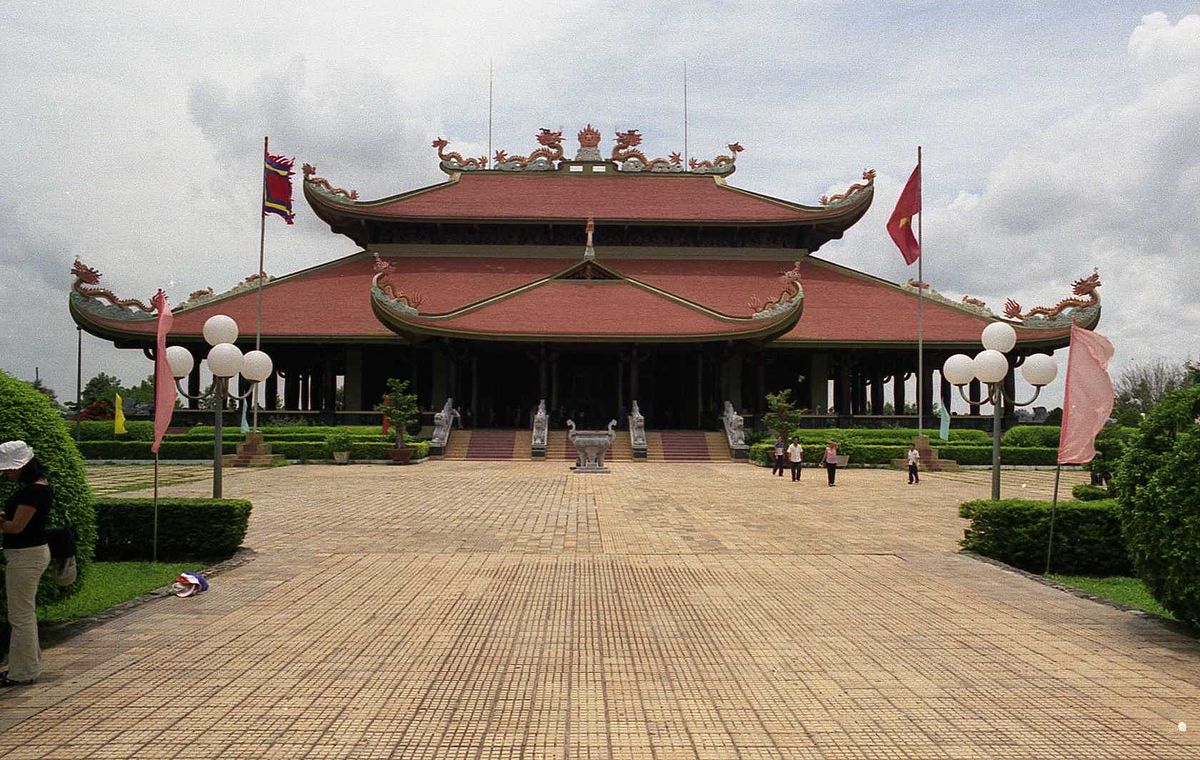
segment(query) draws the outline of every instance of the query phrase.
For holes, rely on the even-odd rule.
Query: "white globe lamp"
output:
[[[982,382],[992,384],[1002,382],[1008,371],[1008,361],[1000,351],[993,349],[987,349],[977,354],[973,359],[974,375]]]
[[[209,318],[203,325],[203,335],[206,341],[212,346],[227,343],[233,344],[238,336],[238,328],[236,322],[231,318],[225,315],[218,314]]]
[[[942,375],[951,385],[961,386],[971,382],[974,378],[975,369],[973,359],[965,354],[954,354],[945,361],[942,370]]]
[[[220,343],[211,348],[207,357],[209,368],[214,376],[222,378],[230,378],[238,374],[242,367],[244,358],[240,349],[230,343]]]
[[[265,380],[271,375],[273,368],[273,363],[268,354],[260,350],[251,350],[244,355],[241,370],[242,375],[250,382],[261,382]]]
[[[1057,376],[1057,364],[1052,357],[1044,354],[1032,354],[1026,358],[1022,366],[1022,376],[1029,384],[1038,387],[1049,385]]]
[[[174,378],[179,379],[187,376],[192,372],[195,363],[194,358],[189,350],[181,346],[171,346],[166,348],[166,358]]]
[[[1015,345],[1017,336],[1013,327],[1005,322],[993,322],[986,327],[982,333],[981,341],[985,349],[994,350],[1003,353],[1010,351]]]

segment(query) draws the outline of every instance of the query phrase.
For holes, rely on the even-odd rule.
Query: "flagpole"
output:
[[[493,129],[493,93],[494,83],[493,60],[489,58],[489,90],[488,113],[488,152],[486,157],[487,163],[485,164],[489,169],[492,158],[492,151],[493,143],[492,139]]]
[[[683,104],[684,150],[684,160],[685,168],[689,159],[688,136],[688,98],[687,75],[687,62],[685,58],[683,62]]]
[[[263,211],[266,201],[266,184],[265,176],[262,182],[262,196],[259,209],[260,223],[260,248],[257,295],[257,312],[255,350],[260,350],[263,303],[264,257],[265,245],[265,223],[266,215]],[[258,402],[259,384],[255,383],[252,391],[253,401],[253,430],[258,430],[257,419],[259,403]],[[264,162],[269,152],[269,137],[264,135]]]
[[[922,434],[923,424],[924,384],[923,337],[923,292],[925,288],[923,276],[923,261],[925,253],[922,242],[923,200],[922,196],[923,174],[921,169],[922,155],[922,147],[918,146],[917,162],[918,176],[922,179],[918,183],[918,229],[917,233],[918,251],[918,282],[917,293],[918,297],[917,314],[918,362],[917,394],[918,420],[917,432],[918,436]]]
[[[1061,470],[1061,464],[1056,464],[1055,478],[1052,501],[1052,508],[1046,556],[1045,576],[1050,573],[1051,561],[1051,554],[1057,503],[1058,499]]]

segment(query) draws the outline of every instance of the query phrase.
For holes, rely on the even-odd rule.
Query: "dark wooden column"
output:
[[[322,368],[322,411],[332,412],[336,411],[336,375],[334,363],[332,358],[327,358],[323,361]]]
[[[308,380],[309,388],[310,410],[315,411],[319,411],[323,410],[324,400],[323,367],[319,363],[314,370],[310,371]]]
[[[295,410],[299,409],[299,379],[297,371],[293,369],[289,369],[283,376],[284,380],[284,408],[288,410]]]
[[[557,412],[559,406],[558,393],[558,379],[559,375],[558,368],[558,351],[552,351],[550,355],[551,386],[550,395],[550,404],[553,414]]]
[[[539,400],[546,400],[548,391],[548,379],[547,375],[548,369],[547,353],[545,344],[540,344],[538,357],[539,365],[538,371],[539,383]]]
[[[905,371],[898,366],[893,375],[893,398],[894,414],[903,416],[906,403],[906,381],[909,376]]]
[[[697,353],[696,360],[696,391],[697,395],[696,416],[696,426],[699,430],[703,425],[704,392],[704,354],[702,349]]]
[[[884,375],[881,367],[877,364],[872,370],[870,400],[871,409],[870,413],[877,416],[883,414],[883,407],[885,402],[884,385]]]
[[[835,403],[837,414],[841,416],[852,416],[851,373],[848,358],[842,358],[839,362],[836,370],[835,393]]]
[[[1015,407],[1011,401],[1015,396],[1015,379],[1016,375],[1015,371],[1010,371],[1006,376],[1003,383],[1003,387],[1006,395],[1003,412],[1005,418],[1010,419],[1015,418]]]
[[[471,387],[470,404],[471,426],[478,427],[479,412],[478,405],[478,356],[473,350],[470,359],[470,368],[471,376],[470,381]]]
[[[766,379],[766,357],[765,352],[760,350],[757,355],[757,387],[758,391],[755,406],[756,413],[760,415],[765,411]]]
[[[623,352],[618,351],[617,355],[616,370],[616,391],[617,395],[616,404],[616,417],[619,427],[626,425],[625,414],[624,384],[625,366],[625,356]]]
[[[969,390],[968,395],[971,400],[979,400],[982,392],[980,380],[974,379],[969,382]],[[980,415],[980,404],[971,404],[969,407],[969,413],[972,415]]]
[[[934,389],[933,377],[934,371],[933,362],[929,361],[928,356],[924,368],[924,375],[921,379],[922,385],[922,397],[923,415],[927,422],[932,416],[932,412]]]

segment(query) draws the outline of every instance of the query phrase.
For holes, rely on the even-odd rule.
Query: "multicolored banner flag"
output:
[[[294,159],[277,156],[264,152],[263,215],[275,214],[281,217],[289,224],[294,224],[294,214],[292,210],[292,182]]]
[[[910,265],[917,261],[921,254],[920,245],[912,230],[913,216],[921,212],[921,168],[919,162],[903,189],[887,225],[889,234],[901,252],[906,264]]]
[[[122,435],[126,434],[126,419],[123,410],[123,401],[120,394],[116,392],[114,402],[114,435]]]
[[[153,453],[158,454],[162,439],[170,425],[177,397],[173,374],[166,355],[166,338],[173,324],[173,316],[167,304],[165,291],[159,290],[153,298],[152,303],[157,309],[158,316],[155,361],[155,398],[154,439],[151,449]]]
[[[1096,453],[1094,443],[1096,436],[1106,424],[1113,407],[1114,390],[1107,368],[1114,354],[1114,348],[1110,341],[1100,334],[1072,324],[1063,409],[1063,414],[1057,460],[1058,464],[1082,464],[1092,460]]]

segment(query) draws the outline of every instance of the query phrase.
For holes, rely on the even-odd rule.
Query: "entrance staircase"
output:
[[[507,460],[527,460],[529,456],[528,442],[521,448],[519,440],[524,431],[516,430],[473,429],[467,430],[455,429],[441,458],[448,460],[498,461]]]
[[[733,461],[730,455],[725,433],[685,430],[647,431],[647,461],[670,462],[718,462]]]

